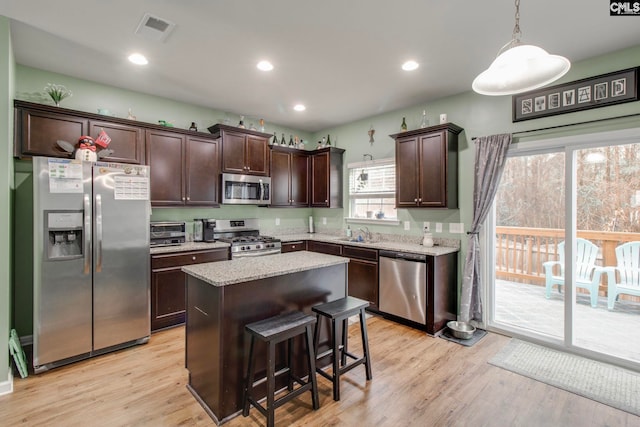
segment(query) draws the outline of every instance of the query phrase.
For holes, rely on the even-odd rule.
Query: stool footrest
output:
[[[366,359],[364,357],[357,359],[350,363],[343,366],[338,369],[340,375],[349,371],[357,366],[365,363]],[[321,375],[330,380],[333,380],[335,374],[332,373],[330,374],[324,370],[325,368],[320,368],[316,368],[316,372]]]
[[[305,392],[309,391],[312,387],[312,382],[298,383],[302,386],[289,392],[285,395],[275,400],[273,404],[274,410],[281,406],[285,403],[298,396]],[[263,415],[267,416],[267,409],[263,405],[258,402],[251,396],[249,396],[248,399],[254,407],[260,411]]]
[[[316,360],[319,360],[329,355],[332,355],[333,353],[333,349],[331,348],[329,349],[316,355]],[[345,351],[343,350],[344,346],[343,345],[339,345],[339,351]],[[346,354],[348,355],[349,354],[345,352],[345,354]]]
[[[286,367],[284,367],[274,373],[274,377],[277,377],[290,371],[290,368]],[[253,382],[252,387],[255,387],[266,382],[268,377],[264,377],[257,380]]]

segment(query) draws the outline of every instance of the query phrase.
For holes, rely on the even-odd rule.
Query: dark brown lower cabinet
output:
[[[151,330],[155,331],[185,323],[186,297],[186,274],[182,272],[181,268],[186,265],[218,261],[229,259],[229,252],[227,248],[218,249],[168,253],[151,255]]]
[[[308,241],[306,249],[310,251],[342,256],[351,258],[348,267],[348,295],[356,297],[371,302],[369,309],[378,310],[378,250],[372,249],[324,242]]]
[[[362,299],[371,302],[369,309],[378,310],[378,251],[374,249],[362,248],[345,245],[343,248],[343,256],[351,258],[348,267],[348,295]]]

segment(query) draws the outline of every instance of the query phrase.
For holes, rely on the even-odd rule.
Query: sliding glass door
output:
[[[542,153],[534,153],[508,158],[495,202],[495,281],[494,292],[495,322],[529,333],[562,339],[564,335],[564,293],[552,292],[546,298],[545,279],[545,269],[560,270],[557,253],[558,245],[564,240],[565,228],[565,152],[549,151]]]
[[[486,242],[489,290],[488,324],[493,328],[590,355],[640,366],[640,300],[640,137],[637,129],[601,134],[517,144],[510,151],[505,170],[495,202],[493,218],[489,222]]]

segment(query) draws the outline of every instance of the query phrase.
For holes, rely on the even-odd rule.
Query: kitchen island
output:
[[[298,252],[193,265],[182,268],[187,275],[186,366],[189,372],[189,383],[187,387],[218,425],[235,416],[241,411],[243,382],[248,361],[249,340],[244,331],[245,324],[261,320],[282,313],[295,310],[311,313],[311,306],[347,296],[347,264],[350,259],[331,255],[303,251]],[[266,349],[258,345],[255,356],[257,377],[266,370]],[[295,365],[296,374],[303,376],[308,372],[301,353],[303,343],[297,342]],[[284,346],[277,353],[276,367],[284,358]],[[329,337],[325,333],[320,339],[321,344],[327,342]],[[329,331],[329,327],[323,327],[322,331]]]

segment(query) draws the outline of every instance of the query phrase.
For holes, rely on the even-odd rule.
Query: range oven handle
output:
[[[232,253],[232,258],[249,257],[256,257],[281,253],[281,249],[273,249],[269,250],[263,251],[248,252],[244,252]]]

